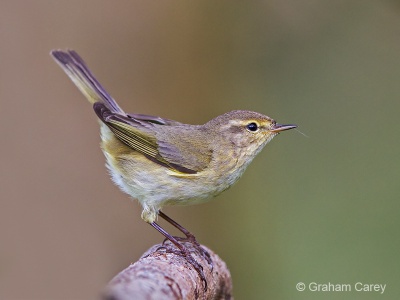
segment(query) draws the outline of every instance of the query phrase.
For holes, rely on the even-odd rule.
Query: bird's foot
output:
[[[204,249],[196,239],[194,235],[189,233],[186,237],[182,237],[174,236],[174,238],[180,242],[190,242],[194,247],[207,262],[211,267],[211,272],[213,269],[213,263],[210,255],[207,250]],[[163,245],[169,239],[165,238],[163,242]]]
[[[181,243],[182,249],[178,249],[170,247],[166,246],[164,246],[165,241],[164,241],[162,246],[157,249],[157,252],[159,249],[163,249],[168,253],[172,253],[180,257],[184,257],[187,262],[196,270],[200,278],[203,283],[204,291],[206,291],[208,286],[207,283],[203,270],[203,268],[192,256],[190,251],[182,244]],[[198,251],[197,246],[196,249]],[[207,253],[209,256],[208,252]]]

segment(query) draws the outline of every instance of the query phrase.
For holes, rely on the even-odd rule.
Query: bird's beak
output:
[[[297,125],[293,124],[275,124],[269,131],[273,132],[278,133],[282,131],[289,130],[295,128],[297,128]]]

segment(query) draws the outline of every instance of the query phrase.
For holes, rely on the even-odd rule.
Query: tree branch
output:
[[[108,300],[154,299],[232,299],[232,283],[230,273],[225,263],[214,253],[203,245],[202,247],[207,250],[211,257],[213,266],[209,265],[205,259],[193,245],[189,242],[182,242],[185,246],[192,254],[193,258],[203,267],[203,271],[206,279],[208,288],[204,291],[204,286],[197,272],[180,253],[174,245],[167,240],[163,245],[159,244],[152,247],[142,255],[142,256],[136,263],[132,264],[113,278],[108,285],[103,295],[103,299]]]

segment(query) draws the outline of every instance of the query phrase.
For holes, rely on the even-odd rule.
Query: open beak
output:
[[[269,131],[273,132],[278,133],[282,131],[289,130],[295,128],[297,128],[297,125],[293,124],[275,124]]]

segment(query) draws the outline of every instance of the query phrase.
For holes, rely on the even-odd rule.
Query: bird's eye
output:
[[[258,126],[255,122],[251,122],[253,123],[250,123],[247,125],[246,126],[247,129],[252,132],[256,132],[257,131],[259,127]]]

